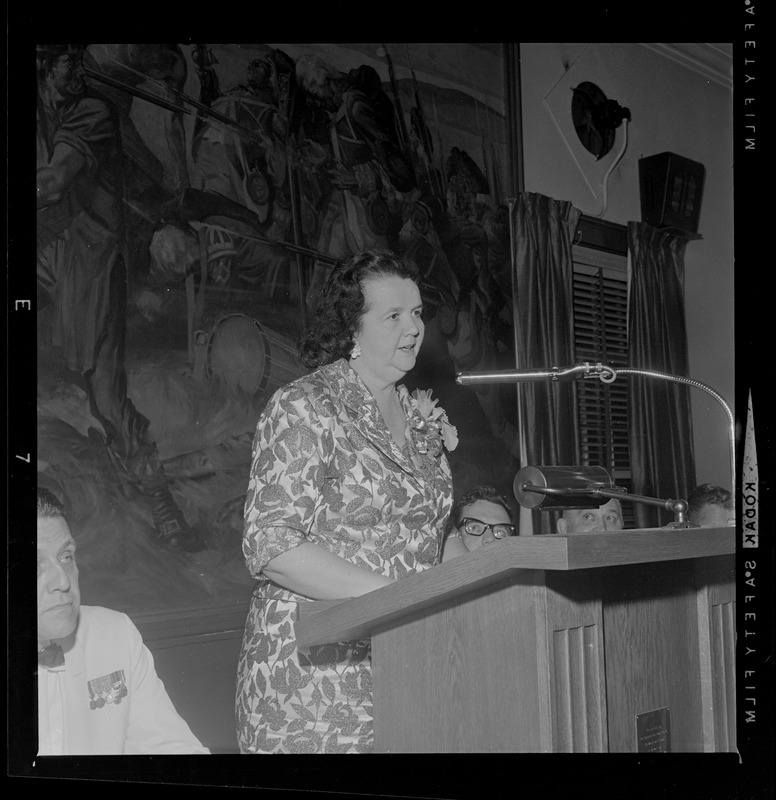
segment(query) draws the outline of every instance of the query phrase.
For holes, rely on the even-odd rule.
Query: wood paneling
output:
[[[248,606],[202,608],[163,613],[157,612],[132,616],[154,658],[156,670],[176,708],[203,744],[215,754],[234,754],[238,752],[234,711],[237,664]]]
[[[716,750],[729,751],[735,749],[736,736],[735,719],[735,603],[730,602],[712,605],[712,684],[714,688],[714,729]]]
[[[609,752],[637,752],[636,716],[656,709],[669,708],[671,749],[683,752],[700,752],[704,750],[701,704],[701,676],[694,565],[690,560],[673,563],[659,563],[643,567],[624,566],[608,571],[604,592],[604,623],[606,634],[606,675],[608,704]]]
[[[553,631],[554,666],[554,681],[553,704],[555,709],[553,746],[553,752],[603,752],[602,719],[601,711],[602,695],[600,691],[601,671],[599,666],[597,642],[599,637],[599,629],[597,624]]]
[[[543,591],[539,573],[527,571],[486,588],[482,588],[440,610],[418,616],[373,638],[374,702],[376,747],[379,752],[537,752],[541,750],[539,721],[540,709],[537,686],[537,643],[533,615],[537,594]]]
[[[552,751],[557,752],[603,752],[607,744],[603,624],[599,573],[594,570],[586,572],[583,581],[574,573],[545,573],[547,592],[547,616],[548,646],[547,659],[553,679],[549,687],[552,710]]]
[[[698,613],[702,672],[704,740],[708,751],[732,752],[736,750],[736,702],[735,669],[736,633],[735,624],[735,587],[732,567],[724,558],[708,559],[699,572],[702,587],[698,593]]]

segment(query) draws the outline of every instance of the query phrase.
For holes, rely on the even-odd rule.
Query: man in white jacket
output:
[[[209,754],[177,712],[154,668],[153,658],[136,627],[127,615],[106,608],[81,605],[74,542],[61,504],[53,494],[44,489],[37,489],[38,678],[39,755],[194,754]]]

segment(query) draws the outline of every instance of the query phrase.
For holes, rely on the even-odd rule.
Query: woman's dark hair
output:
[[[339,261],[333,267],[326,280],[318,300],[314,316],[300,346],[300,357],[305,366],[312,368],[332,363],[341,358],[348,358],[353,347],[353,339],[366,308],[363,284],[365,280],[384,277],[396,277],[410,279],[417,284],[419,280],[419,270],[413,262],[388,250],[375,249],[359,253]]]

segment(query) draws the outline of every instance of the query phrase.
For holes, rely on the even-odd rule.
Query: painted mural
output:
[[[376,245],[404,251],[421,266],[427,335],[416,368],[406,381],[408,388],[432,388],[459,431],[460,444],[450,459],[457,492],[487,481],[509,496],[518,461],[513,390],[495,385],[460,387],[454,381],[456,371],[514,367],[508,211],[503,191],[503,114],[492,104],[449,81],[418,80],[412,62],[414,45],[363,46],[371,57],[360,60],[357,48],[327,59],[327,45],[91,44],[38,46],[38,479],[66,504],[78,548],[83,601],[135,612],[246,602],[252,585],[241,556],[242,516],[255,423],[271,392],[304,372],[295,350],[326,272],[338,257]]]

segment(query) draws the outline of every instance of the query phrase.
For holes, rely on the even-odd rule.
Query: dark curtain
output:
[[[516,323],[516,356],[518,368],[543,368],[573,364],[572,263],[572,241],[581,213],[567,201],[559,201],[537,193],[524,193],[517,196],[514,212],[514,268]],[[573,391],[571,382],[517,383],[526,465],[574,465],[578,460]],[[534,533],[555,532],[555,517],[545,512],[534,512],[533,519]]]
[[[684,254],[688,238],[678,233],[654,228],[644,223],[630,222],[628,226],[628,242],[631,264],[628,323],[629,361],[631,367],[688,377],[688,359],[684,304]],[[630,376],[629,429],[630,456],[633,479],[632,493],[663,499],[686,499],[695,482],[695,472],[689,390],[690,386],[634,374]],[[634,503],[637,527],[658,527],[672,521],[674,515],[657,507]]]

